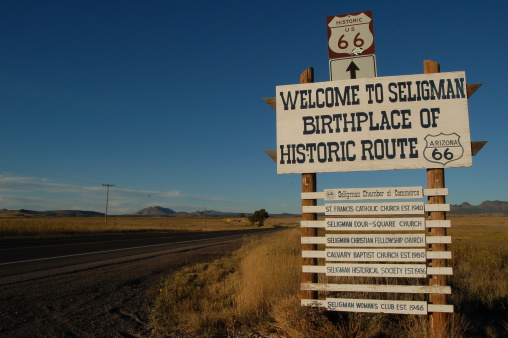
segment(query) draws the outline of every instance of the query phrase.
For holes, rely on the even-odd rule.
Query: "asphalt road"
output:
[[[257,229],[253,230],[225,231],[172,233],[145,233],[127,234],[112,236],[100,236],[77,238],[71,238],[15,240],[0,240],[0,277],[4,277],[50,269],[128,256],[158,252],[172,248],[179,248],[202,243],[211,243],[245,236],[271,230],[272,229]]]
[[[92,337],[124,337],[149,336],[151,332],[149,317],[151,308],[161,283],[167,275],[187,265],[214,260],[238,248],[246,235],[269,233],[273,228],[222,232],[174,233],[140,233],[133,235],[107,236],[42,240],[0,240],[0,337],[20,337],[35,336],[42,337],[65,336]]]

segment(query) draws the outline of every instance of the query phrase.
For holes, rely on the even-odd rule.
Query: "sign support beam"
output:
[[[447,313],[443,312],[435,312],[430,315],[430,329],[432,338],[445,338],[447,318]],[[429,189],[439,189],[445,187],[444,177],[444,168],[438,168],[434,169],[427,169],[427,184]],[[429,60],[424,60],[424,74],[440,73],[440,65],[436,62]],[[429,281],[430,286],[447,286],[446,275],[432,275]],[[446,294],[429,294],[429,300],[432,304],[441,305],[446,304]],[[434,211],[429,213],[428,220],[446,220],[446,213],[443,211]],[[445,204],[445,196],[432,196],[428,197],[428,204]],[[433,259],[430,264],[432,268],[442,267],[446,267],[447,264],[445,259]],[[446,228],[431,228],[430,236],[446,236]],[[430,244],[430,251],[447,251],[447,245],[445,244]]]
[[[302,193],[316,192],[316,173],[302,173]],[[308,206],[317,206],[317,199],[302,199],[302,221],[313,221],[317,220],[317,214],[313,213],[303,212],[303,207]],[[312,67],[305,70],[300,76],[300,83],[314,83],[314,70]],[[318,283],[318,274],[316,273],[302,272],[301,279],[301,283]],[[301,299],[318,299],[318,291],[314,290],[301,290]],[[317,229],[307,228],[301,228],[301,237],[317,237]],[[303,266],[309,265],[313,266],[317,265],[317,258],[304,258],[303,255],[301,261]],[[317,250],[318,246],[317,244],[302,244],[302,251],[311,250]]]

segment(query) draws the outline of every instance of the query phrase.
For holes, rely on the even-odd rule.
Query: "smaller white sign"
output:
[[[327,234],[325,238],[327,247],[424,247],[426,244],[426,238],[425,234],[387,234],[377,235],[367,234],[363,235],[359,234]]]
[[[424,264],[358,264],[336,263],[328,263],[326,266],[326,276],[344,276],[367,277],[397,277],[420,278],[425,278],[427,275],[427,266]]]
[[[329,61],[330,75],[330,81],[344,80],[364,78],[370,78],[377,77],[376,62],[375,55],[365,55],[367,56],[349,57],[350,58],[333,59]]]
[[[369,249],[364,248],[360,249],[326,249],[326,261],[348,261],[394,262],[426,262],[426,249]]]
[[[345,215],[343,216],[352,215],[392,215],[425,214],[424,202],[380,202],[378,203],[343,203],[325,204],[325,215]]]
[[[374,300],[370,299],[355,299],[333,298],[327,298],[325,306],[331,311],[358,312],[380,313],[403,314],[408,314],[427,315],[427,302],[423,301]]]
[[[324,189],[325,196],[324,200],[331,201],[367,200],[381,200],[404,199],[414,199],[423,198],[423,187],[382,187],[380,188],[350,188],[328,189]]]
[[[367,54],[373,54],[375,50],[374,42],[372,12],[370,11],[352,13],[327,17],[329,56],[330,58],[345,57],[352,55]]]
[[[326,230],[331,231],[376,231],[382,230],[385,231],[416,231],[425,230],[426,223],[424,217],[407,217],[405,218],[325,218]]]

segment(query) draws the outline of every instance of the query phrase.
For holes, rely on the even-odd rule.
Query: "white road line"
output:
[[[159,246],[174,244],[179,244],[197,242],[209,240],[222,239],[233,237],[243,236],[244,234],[234,235],[203,239],[194,240],[178,242],[166,243],[150,245],[134,247],[117,249],[101,251],[92,252],[69,255],[51,257],[35,259],[30,260],[18,261],[14,262],[0,263],[0,266],[7,265],[22,263],[33,262],[38,261],[55,259],[73,257],[87,255],[105,253],[110,252],[121,251]]]

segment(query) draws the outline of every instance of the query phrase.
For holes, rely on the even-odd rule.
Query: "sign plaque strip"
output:
[[[326,225],[325,221],[302,221],[301,220],[300,225],[302,228],[325,228],[326,226]]]
[[[428,312],[438,312],[453,313],[454,311],[454,307],[453,305],[443,304],[428,304]]]
[[[447,228],[451,227],[451,221],[449,220],[426,220],[426,227],[429,228]]]
[[[450,204],[425,204],[425,212],[436,212],[434,211],[441,212],[446,212],[450,211]]]
[[[380,262],[391,261],[395,262],[399,261],[404,262],[423,262],[429,259],[451,259],[451,251],[425,251],[425,249],[379,249],[375,250],[369,249],[327,249],[325,250],[306,250],[302,251],[302,258],[324,258],[328,261],[375,261]],[[389,255],[389,258],[384,258],[384,254]],[[403,258],[398,258],[403,256]]]
[[[440,312],[453,313],[454,311],[454,306],[445,304],[444,305],[438,304],[427,304],[427,311],[430,312]],[[301,301],[301,305],[303,306],[320,307],[326,308],[328,304],[327,305],[327,300],[306,299],[302,299]]]
[[[331,234],[324,237],[301,237],[301,244],[326,244],[331,247],[421,247],[427,244],[451,244],[451,236],[426,236],[423,234],[396,234],[370,235],[343,234],[345,235]]]
[[[375,202],[373,203],[329,203],[325,204],[325,215],[341,215],[345,216],[368,215],[415,215],[417,214],[422,215],[425,211],[425,207],[423,202]]]
[[[391,300],[360,299],[331,298],[326,298],[326,306],[328,310],[334,311],[357,312],[380,313],[403,314],[412,314],[427,315],[427,301],[413,301]]]
[[[328,203],[323,206],[302,206],[302,212],[307,213],[325,213],[325,215],[345,216],[364,215],[397,215],[424,214],[425,212],[438,211],[445,212],[450,210],[450,204],[423,204],[423,202],[392,202],[390,203]]]
[[[361,249],[326,249],[326,260],[329,261],[358,262],[426,262],[427,258],[426,251],[424,248],[420,249],[369,249],[363,248]]]
[[[329,234],[325,236],[326,240],[326,246],[329,247],[424,247],[426,244],[426,238],[425,234],[381,234],[377,235],[367,234],[364,235],[360,234]]]
[[[451,286],[440,286],[418,285],[398,285],[364,284],[337,284],[315,283],[301,283],[301,290],[331,291],[340,292],[365,292],[388,293],[423,293],[428,294],[432,293],[443,294],[451,294]]]
[[[423,189],[423,195],[426,196],[447,196],[448,194],[448,188],[435,188],[433,189]]]
[[[301,244],[326,244],[326,238],[324,237],[301,237]]]
[[[359,217],[355,218],[325,218],[325,228],[329,231],[418,231],[425,230],[426,221],[424,217],[387,218],[362,218]]]
[[[427,270],[427,274],[430,275],[453,275],[453,268],[451,267],[428,267]]]
[[[423,278],[427,277],[427,266],[424,264],[361,264],[339,263],[328,263],[325,265],[326,269],[326,276],[372,277],[396,277],[419,278]]]
[[[397,277],[420,278],[425,278],[429,275],[453,275],[453,269],[450,267],[428,267],[424,264],[339,264],[329,263],[324,266],[312,266],[306,265],[302,266],[302,272],[311,273],[324,273],[328,276],[339,276],[362,277]]]
[[[323,192],[302,192],[301,195],[301,199],[324,199],[325,195],[325,193]]]
[[[426,239],[426,243],[429,244],[451,244],[451,236],[427,236]]]
[[[302,206],[302,212],[305,213],[324,213],[325,211],[325,207],[323,206]]]
[[[332,189],[325,189],[324,192],[325,196],[324,199],[328,201],[342,201],[365,200],[381,200],[404,199],[419,199],[423,197],[423,188],[421,187],[391,187],[369,188],[354,188]]]
[[[426,256],[427,254],[427,259],[451,259],[452,257],[451,251],[427,251]]]
[[[379,199],[383,200],[394,199],[412,199],[421,198],[425,196],[448,196],[448,188],[434,189],[424,189],[421,187],[389,187],[387,188],[348,188],[326,189],[321,192],[309,192],[301,193],[301,199],[324,199],[330,201],[366,200]]]
[[[424,220],[425,228],[447,228],[451,227],[451,220],[426,220],[423,218],[407,217],[409,218],[380,218],[376,219],[370,218],[326,218],[325,221],[301,221],[301,227],[310,228],[325,228],[330,231],[387,231],[391,230],[381,226],[375,227],[371,226],[372,222],[376,221],[390,221],[395,220],[395,225],[399,224],[399,227],[392,228],[393,230],[404,231],[421,230],[420,227],[410,223],[400,227],[400,221],[416,222],[422,219]],[[345,226],[340,226],[336,223],[332,226],[327,225],[328,222],[347,222],[347,221],[356,222],[367,222],[368,226],[351,226],[353,227]],[[358,223],[362,225],[366,223]]]
[[[326,251],[322,250],[303,250],[302,253],[302,257],[305,258],[326,258]]]

